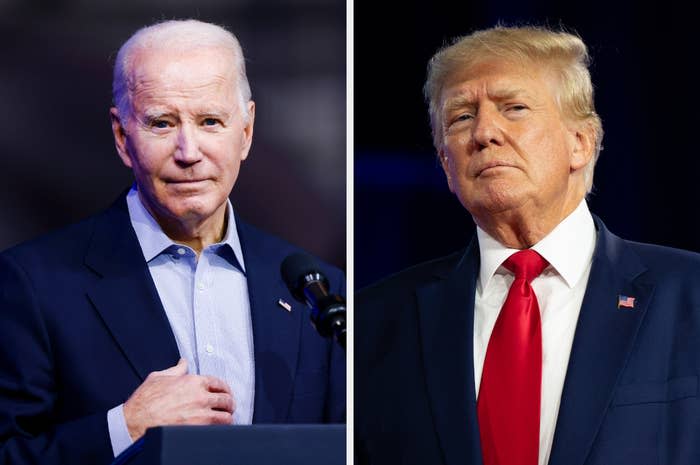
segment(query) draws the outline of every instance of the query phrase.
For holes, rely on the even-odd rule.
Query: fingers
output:
[[[212,376],[200,376],[203,382],[206,389],[210,392],[219,392],[231,394],[231,390],[227,383],[220,379]]]
[[[181,358],[177,364],[164,370],[152,372],[124,404],[124,416],[130,436],[135,439],[141,436],[148,427],[178,424],[231,424],[236,406],[234,397],[228,384],[221,379],[211,376],[187,375],[187,361]]]
[[[210,424],[215,424],[228,425],[232,424],[233,420],[232,413],[226,412],[213,411],[210,420]]]
[[[232,396],[228,394],[215,393],[211,393],[208,397],[207,405],[210,409],[219,411],[226,412],[233,414],[235,408],[235,404],[234,400]]]
[[[201,379],[204,384],[205,389],[210,393],[209,400],[209,407],[215,409],[233,413],[235,410],[235,400],[230,388],[227,383],[220,379],[212,376],[200,376]]]
[[[213,424],[228,425],[232,424],[233,420],[233,417],[231,413],[212,410],[201,415],[192,417],[181,423],[181,424],[194,425],[209,425]]]

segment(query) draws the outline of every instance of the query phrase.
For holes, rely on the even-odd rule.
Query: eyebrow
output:
[[[147,110],[143,113],[143,117],[144,121],[149,122],[166,117],[175,117],[174,113],[168,110],[157,109],[153,110]]]
[[[530,92],[523,88],[508,88],[506,89],[498,89],[492,92],[489,92],[489,98],[498,101],[508,100],[522,97],[531,98]],[[464,92],[448,99],[444,106],[445,111],[451,111],[475,105],[474,95],[470,92]]]
[[[179,119],[180,117],[173,111],[165,109],[154,109],[145,111],[143,115],[144,121],[149,122],[163,118],[174,118]],[[227,119],[231,116],[231,112],[218,108],[214,109],[199,112],[195,112],[195,116],[199,118],[210,118]]]
[[[231,112],[220,109],[215,109],[213,110],[205,111],[200,113],[196,113],[197,117],[209,118],[229,119]]]

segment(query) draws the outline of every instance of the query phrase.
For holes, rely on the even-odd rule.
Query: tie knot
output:
[[[531,249],[526,249],[517,252],[510,256],[503,264],[503,266],[515,274],[516,279],[521,278],[529,282],[541,274],[543,270],[547,267],[548,263],[539,253]]]

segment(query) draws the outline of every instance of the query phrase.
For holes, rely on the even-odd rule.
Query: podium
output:
[[[148,430],[144,436],[116,458],[112,465],[317,465],[346,465],[346,425],[324,425],[276,424],[274,425],[204,426],[174,426],[153,428]]]

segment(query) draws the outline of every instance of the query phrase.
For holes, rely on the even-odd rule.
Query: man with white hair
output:
[[[243,222],[234,212],[228,198],[251,145],[255,112],[240,45],[234,36],[220,26],[189,20],[164,22],[138,30],[119,50],[115,66],[111,118],[116,149],[123,163],[134,172],[135,185],[106,211],[82,222],[2,253],[0,262],[0,464],[106,464],[153,426],[183,424],[317,423],[345,421],[345,364],[343,351],[314,332],[304,306],[295,304],[279,275],[280,261],[298,249]],[[339,295],[344,291],[344,278],[341,270],[321,265]]]
[[[694,253],[621,240],[588,211],[585,196],[592,186],[594,164],[600,149],[602,126],[594,107],[586,45],[574,34],[533,27],[494,27],[459,38],[435,54],[430,62],[425,88],[435,145],[449,188],[476,222],[477,232],[466,250],[408,269],[358,293],[355,300],[355,332],[363,341],[355,346],[355,423],[357,464],[448,464],[521,465],[700,464],[700,399],[697,392],[700,369],[700,256]]]

